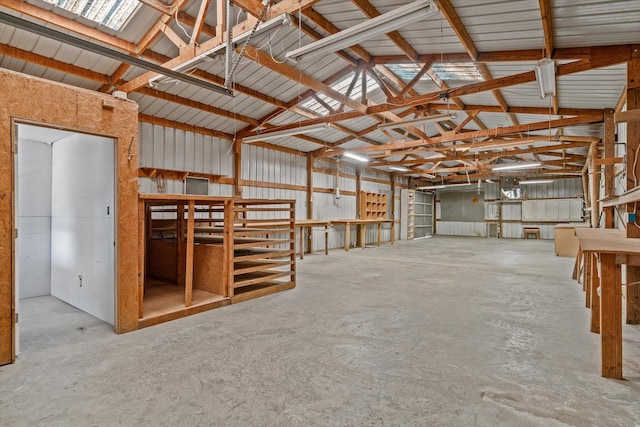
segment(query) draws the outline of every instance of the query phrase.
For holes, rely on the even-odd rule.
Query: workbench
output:
[[[328,255],[328,238],[329,228],[331,225],[331,221],[321,220],[316,220],[311,219],[307,220],[295,220],[295,227],[300,229],[299,232],[299,239],[300,245],[299,252],[301,261],[304,257],[304,230],[307,229],[307,236],[310,236],[313,227],[324,227],[324,235],[325,255]],[[313,248],[309,247],[309,252],[312,252]]]
[[[622,286],[621,265],[640,266],[640,239],[627,238],[623,231],[611,229],[576,228],[575,231],[584,261],[584,283],[587,294],[587,306],[591,306],[591,331],[601,333],[601,373],[603,377],[622,379]]]
[[[392,245],[394,242],[395,221],[391,219],[341,219],[337,220],[331,220],[331,225],[345,225],[345,251],[349,251],[350,241],[350,231],[351,225],[359,225],[361,247],[364,249],[366,242],[366,225],[377,225],[377,246],[380,246],[381,234],[381,225],[387,223],[391,224],[391,236],[390,241]]]

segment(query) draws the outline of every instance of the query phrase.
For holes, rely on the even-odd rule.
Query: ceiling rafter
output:
[[[405,53],[410,60],[416,62],[419,56],[417,52],[397,30],[387,33],[386,35],[396,46]],[[367,0],[351,0],[354,5],[368,18],[371,19],[381,15],[381,13]]]
[[[24,1],[16,0],[0,0],[0,6],[18,12],[64,29],[66,31],[70,31],[83,37],[88,37],[105,44],[125,51],[129,53],[137,53],[137,47],[135,44],[103,32],[95,28],[80,23],[71,19],[66,18],[53,12],[40,8]]]

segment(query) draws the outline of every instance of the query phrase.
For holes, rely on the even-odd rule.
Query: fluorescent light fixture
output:
[[[453,112],[454,113],[448,113],[429,116],[422,117],[403,121],[394,122],[390,122],[378,125],[378,129],[381,130],[393,128],[412,126],[418,125],[426,123],[431,123],[442,120],[448,120],[457,118],[457,113]]]
[[[421,175],[421,176],[428,179],[435,179],[436,177],[437,176],[430,174],[425,174],[427,173]]]
[[[369,20],[294,50],[287,53],[285,57],[296,61],[305,60],[341,50],[368,40],[376,35],[389,33],[411,23],[425,18],[438,12],[438,8],[432,0],[418,0]]]
[[[536,140],[528,139],[521,140],[510,140],[484,144],[482,143],[472,146],[465,150],[463,146],[456,150],[459,151],[465,151],[469,153],[474,153],[492,149],[507,148],[512,148],[524,145],[528,145],[533,144]]]
[[[409,169],[405,167],[401,166],[389,166],[389,169],[396,171],[407,172],[409,171]]]
[[[263,133],[243,138],[243,142],[251,143],[252,142],[262,141],[301,134],[309,133],[314,132],[331,128],[329,123],[319,123],[316,124],[287,129],[278,131],[268,132]]]
[[[346,157],[363,162],[367,162],[370,160],[369,159],[363,156],[357,155],[359,154],[352,153],[348,151],[346,151],[342,154]]]
[[[233,38],[231,43],[234,45],[238,45],[244,43],[249,36],[256,37],[282,25],[288,25],[288,15],[284,13],[284,15],[270,20],[259,25],[253,35],[251,30],[244,32]],[[188,60],[183,62],[172,68],[173,71],[184,71],[196,67],[200,61],[204,60],[207,57],[218,54],[226,49],[226,44],[222,43],[212,48],[207,50]],[[150,78],[148,82],[150,86],[156,81],[164,78],[164,75],[159,74],[151,78]]]
[[[546,179],[542,179],[540,180],[523,180],[519,181],[519,184],[525,184],[523,185],[532,184],[546,184],[551,183],[554,181],[550,179],[544,180]]]
[[[503,164],[496,166],[492,168],[493,171],[512,170],[528,169],[533,168],[540,167],[542,163],[538,162],[524,162],[520,163],[515,163]]]
[[[416,187],[417,189],[422,190],[431,190],[442,189],[452,187],[460,187],[473,185],[473,183],[458,183],[456,184],[442,184],[438,185],[426,186]]]
[[[548,96],[555,96],[556,94],[555,62],[547,57],[537,62],[535,70],[536,79],[538,83],[540,92],[540,97],[545,98]]]

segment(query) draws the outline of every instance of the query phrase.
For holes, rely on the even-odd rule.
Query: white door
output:
[[[75,135],[53,143],[52,158],[51,278],[51,294],[64,301],[110,324],[115,325],[115,231],[114,227],[115,207],[114,198],[115,178],[115,143],[114,139],[81,134]]]

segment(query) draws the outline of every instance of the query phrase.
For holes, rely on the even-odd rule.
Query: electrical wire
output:
[[[194,31],[190,36],[186,30],[179,21],[178,16],[178,8],[176,8],[175,15],[175,21],[178,26],[184,33],[189,40],[191,40],[195,35],[195,28]],[[197,46],[197,41],[196,44]]]

